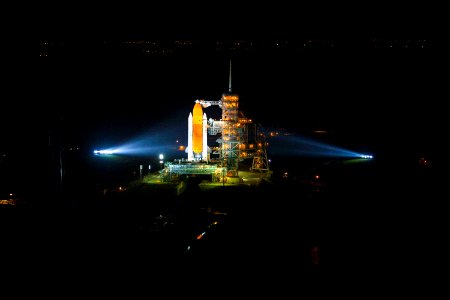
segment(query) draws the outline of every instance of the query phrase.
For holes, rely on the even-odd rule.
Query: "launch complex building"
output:
[[[239,173],[239,164],[245,161],[251,161],[250,172],[268,172],[269,168],[267,156],[265,136],[260,125],[245,117],[239,109],[239,96],[232,93],[231,78],[231,60],[230,62],[229,84],[228,93],[223,94],[219,101],[196,100],[193,110],[188,117],[188,144],[186,148],[187,160],[181,159],[166,163],[162,175],[169,180],[183,175],[210,175],[213,182],[222,182],[236,183],[240,182]],[[206,113],[202,110],[216,104],[222,111],[221,120],[207,119]],[[208,135],[217,137],[218,146],[208,147]]]

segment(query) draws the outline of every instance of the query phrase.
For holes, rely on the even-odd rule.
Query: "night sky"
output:
[[[366,45],[364,40],[333,39],[334,47],[307,49],[301,52],[267,51],[268,44],[278,40],[257,40],[266,47],[255,53],[216,53],[213,49],[198,53],[159,55],[150,56],[127,54],[114,55],[105,51],[101,45],[102,41],[80,39],[67,41],[68,53],[55,58],[49,57],[38,62],[39,66],[36,76],[38,98],[30,103],[32,109],[23,112],[21,103],[13,103],[22,118],[39,122],[62,117],[69,130],[86,137],[85,132],[96,137],[96,129],[102,134],[128,135],[167,120],[173,120],[172,125],[180,128],[180,122],[184,124],[195,99],[218,100],[227,89],[228,81],[228,59],[233,59],[233,92],[240,94],[240,108],[249,117],[257,120],[267,127],[281,127],[296,131],[316,129],[326,129],[380,138],[384,135],[391,136],[393,132],[406,136],[418,130],[431,131],[439,125],[440,118],[430,117],[440,112],[437,108],[442,81],[438,75],[440,59],[433,41],[426,42],[425,49],[420,48],[408,49],[394,44],[395,48],[374,49]],[[297,39],[288,39],[288,43],[299,43]]]
[[[240,94],[240,109],[249,117],[258,121],[266,128],[284,128],[293,132],[308,133],[319,128],[336,133],[338,143],[344,146],[367,144],[369,148],[400,152],[408,149],[413,152],[430,151],[436,147],[436,137],[442,129],[442,96],[443,82],[441,75],[443,51],[440,39],[432,24],[425,21],[426,11],[400,15],[393,12],[382,17],[377,15],[378,10],[352,15],[333,14],[333,10],[291,10],[287,8],[256,8],[251,10],[230,6],[218,12],[206,14],[191,8],[184,12],[155,7],[144,11],[114,9],[115,13],[86,12],[76,17],[78,9],[53,14],[43,13],[38,28],[38,38],[26,53],[32,53],[32,62],[28,64],[20,60],[19,54],[13,56],[6,68],[7,73],[1,121],[2,151],[25,154],[30,146],[47,150],[48,136],[62,131],[65,145],[93,149],[98,145],[120,143],[149,130],[169,130],[174,137],[183,139],[187,134],[187,117],[196,99],[218,100],[228,87],[228,60],[233,59],[233,92]],[[140,40],[158,41],[164,49],[178,40],[190,40],[206,46],[191,51],[166,54],[144,55],[140,52],[126,52],[120,43]],[[259,45],[257,51],[215,51],[217,42],[230,43],[238,41],[251,42]],[[51,43],[47,57],[40,57],[45,42]],[[288,45],[288,50],[279,49],[274,46],[279,41]],[[312,46],[298,50],[300,44],[312,41]],[[219,119],[218,114],[206,109],[207,114]],[[222,21],[231,16],[232,24]]]

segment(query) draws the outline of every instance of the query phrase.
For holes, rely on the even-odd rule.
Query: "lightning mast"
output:
[[[230,93],[231,95],[232,91],[232,82],[231,77],[232,79],[231,65],[232,67],[231,63],[231,59],[230,61],[229,70],[229,86],[228,93]]]

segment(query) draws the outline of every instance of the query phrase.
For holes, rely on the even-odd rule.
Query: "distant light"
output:
[[[162,160],[164,159],[164,155],[163,154],[159,154],[159,159]]]
[[[163,160],[160,160],[159,163],[162,164],[163,164]]]
[[[13,193],[9,193],[9,196],[13,196]]]
[[[371,155],[360,155],[361,158],[367,159],[371,159],[374,157]]]
[[[204,236],[206,232],[202,232],[204,233],[199,234],[196,239],[199,240]]]
[[[321,177],[319,175],[315,175],[315,179],[319,179]]]
[[[99,155],[110,155],[115,153],[115,150],[94,150],[94,154]]]

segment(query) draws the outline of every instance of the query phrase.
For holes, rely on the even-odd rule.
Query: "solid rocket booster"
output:
[[[200,103],[196,103],[194,106],[192,117],[192,150],[194,154],[194,156],[197,154],[202,154],[203,150],[203,112]]]
[[[194,155],[192,149],[192,139],[193,135],[192,126],[192,119],[193,121],[192,113],[189,113],[188,122],[188,148],[187,146],[186,151],[188,154],[188,161],[190,161],[194,160]]]
[[[202,146],[203,144],[202,153],[202,159],[206,161],[207,159],[207,124],[207,120],[206,113],[203,113],[202,124],[203,137],[203,141]]]

